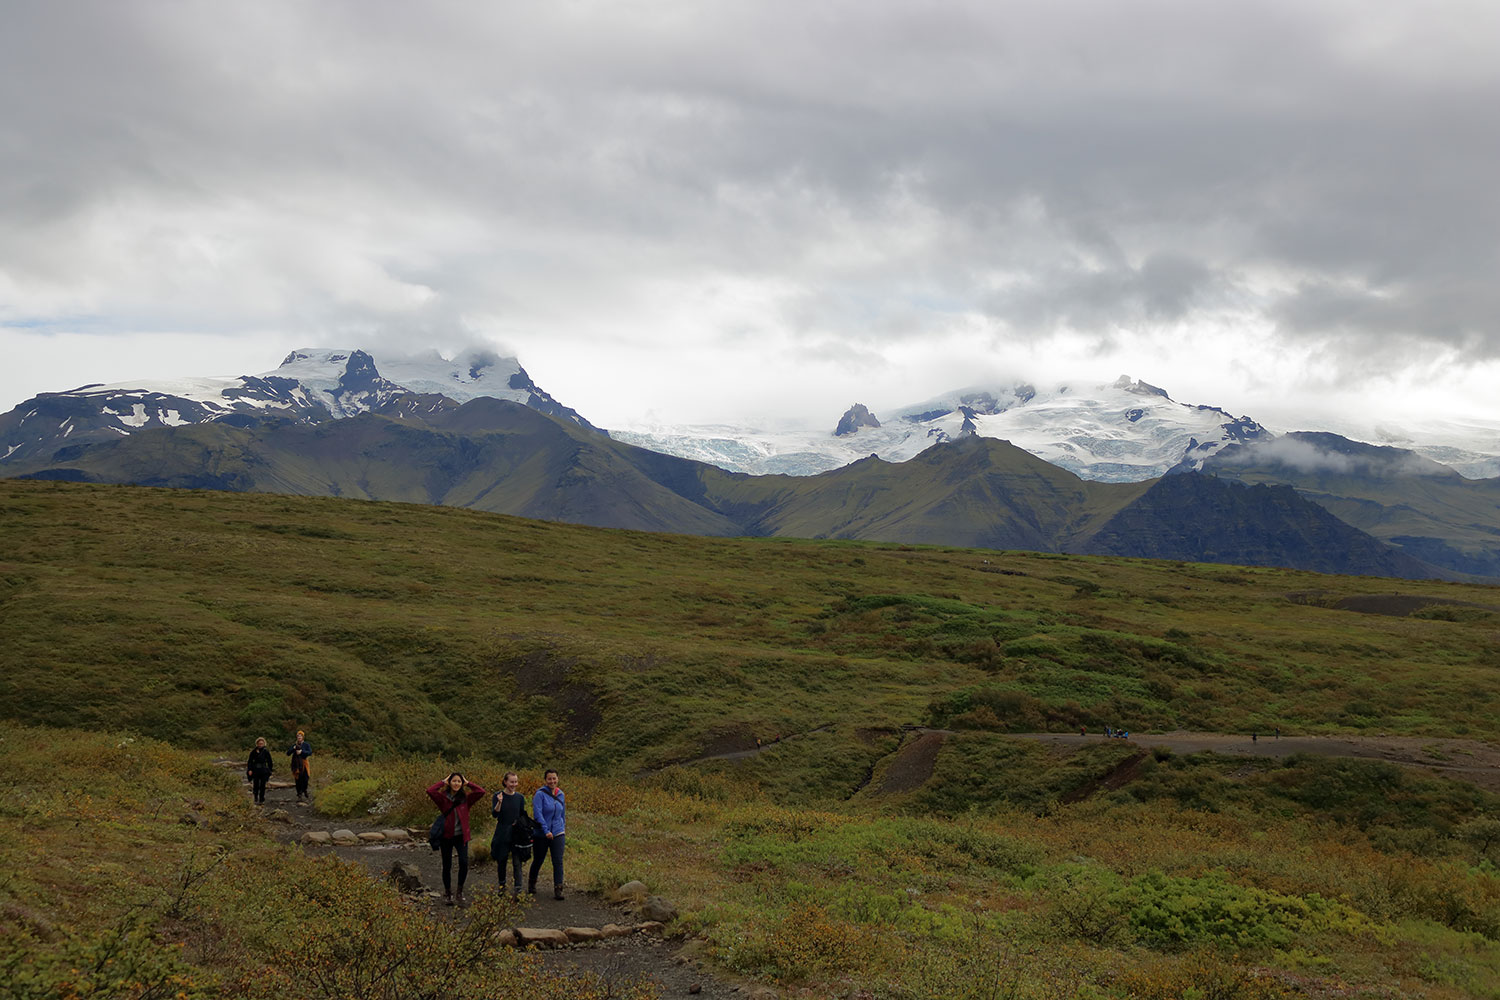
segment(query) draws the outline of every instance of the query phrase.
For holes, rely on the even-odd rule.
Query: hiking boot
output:
[[[534,880],[528,882],[526,893],[529,895],[534,896],[536,893],[536,886]]]
[[[464,907],[467,905],[467,901],[461,889],[456,893],[455,904],[460,907]]]
[[[564,899],[563,890],[561,886],[555,886],[553,899],[560,901]]]
[[[450,907],[454,905],[454,899],[451,893],[445,892],[443,896],[443,905]]]

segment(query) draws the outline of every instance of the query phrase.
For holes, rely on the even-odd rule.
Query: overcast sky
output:
[[[1139,376],[1174,394],[1265,419],[1279,410],[1400,408],[1410,392],[1475,415],[1494,414],[1500,364],[1500,3],[1158,1],[922,3],[707,2],[377,3],[7,3],[0,65],[0,411],[37,392],[143,376],[264,372],[295,346],[370,346],[379,351],[489,344],[516,355],[539,384],[601,426],[783,415],[833,421],[852,400],[887,408],[986,380]]]

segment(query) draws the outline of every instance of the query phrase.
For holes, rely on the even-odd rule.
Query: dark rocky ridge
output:
[[[873,457],[815,477],[749,476],[627,445],[515,403],[484,397],[459,405],[439,396],[399,394],[368,414],[313,424],[278,419],[236,428],[221,422],[151,430],[116,440],[81,444],[14,470],[29,477],[229,490],[339,496],[458,506],[597,526],[695,534],[842,538],[1271,565],[1328,572],[1423,577],[1444,574],[1356,530],[1289,488],[1246,488],[1193,472],[1142,483],[1091,483],[999,440],[970,437],[932,447],[906,463],[889,463]]]
[[[868,409],[864,404],[854,403],[842,416],[834,432],[835,436],[845,436],[855,433],[862,427],[880,428],[881,423]]]

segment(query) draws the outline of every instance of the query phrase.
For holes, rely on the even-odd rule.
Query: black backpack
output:
[[[521,811],[511,830],[510,846],[514,852],[524,859],[530,856],[537,829],[537,825],[531,816],[526,813],[523,799]]]
[[[491,856],[498,860],[502,859],[506,853],[513,853],[523,860],[529,859],[536,828],[535,821],[526,813],[525,800],[523,796],[519,816],[508,832],[497,826],[491,840]]]

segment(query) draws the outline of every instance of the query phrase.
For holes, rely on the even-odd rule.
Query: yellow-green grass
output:
[[[1441,852],[1419,854],[1373,841],[1352,825],[1311,810],[1278,809],[1276,766],[1205,808],[1185,808],[1166,795],[1142,801],[1118,794],[1046,813],[1004,808],[952,817],[933,813],[886,815],[877,809],[793,807],[728,775],[688,774],[644,783],[568,774],[570,882],[602,890],[638,878],[684,911],[673,931],[702,937],[706,954],[724,969],[823,996],[866,990],[871,996],[1172,997],[1425,996],[1436,999],[1500,996],[1500,878],[1476,845],[1455,837]],[[271,840],[230,770],[211,765],[209,756],[126,735],[0,726],[0,765],[8,782],[0,814],[0,863],[9,874],[0,888],[0,967],[20,996],[373,996],[349,975],[411,945],[424,956],[398,995],[422,995],[423,976],[445,976],[480,942],[401,903],[388,888],[332,859],[312,860]],[[386,791],[373,823],[424,821],[421,788],[434,770],[457,765],[482,784],[498,784],[503,762],[390,757],[380,761],[330,760],[314,779],[315,800],[352,781],[373,781]],[[588,996],[588,985],[560,984],[509,953],[487,947],[446,996]],[[1406,799],[1438,794],[1415,776],[1386,790]],[[480,928],[514,919],[482,898]],[[135,978],[143,988],[109,988],[111,975]],[[206,824],[181,822],[190,810]]]
[[[709,539],[593,529],[443,508],[339,500],[0,481],[0,699],[11,718],[54,725],[119,726],[190,745],[233,746],[264,734],[276,742],[305,727],[322,747],[352,752],[476,753],[533,764],[560,758],[592,770],[634,770],[695,757],[727,733],[744,743],[834,725],[848,744],[853,730],[926,723],[1009,730],[1114,725],[1133,729],[1364,731],[1486,737],[1500,707],[1494,587],[1325,576],[1278,570],[831,541]],[[1287,598],[1314,590],[1330,597],[1395,591],[1476,605],[1455,621],[1362,615]],[[867,760],[849,760],[839,779],[856,783]]]
[[[241,789],[235,772],[216,766],[205,755],[126,735],[14,726],[0,723],[0,872],[0,993],[25,1000],[103,998],[250,998],[457,997],[533,996],[554,999],[652,996],[633,984],[563,978],[495,942],[494,931],[514,923],[517,913],[501,898],[480,899],[467,925],[435,920],[354,865],[333,858],[313,859],[294,847],[278,844]]]
[[[351,903],[399,941],[415,940],[388,898],[267,842],[228,778],[193,747],[243,753],[257,734],[279,741],[301,726],[315,739],[314,788],[324,807],[399,823],[425,819],[421,788],[456,764],[489,788],[512,765],[534,783],[543,765],[560,763],[570,792],[570,877],[594,889],[639,877],[683,907],[682,922],[725,968],[826,993],[866,989],[879,996],[1300,996],[1352,982],[1355,995],[1500,996],[1500,893],[1486,832],[1497,803],[1475,790],[1370,762],[1235,762],[1157,754],[1127,786],[1064,805],[1065,794],[1117,767],[1125,748],[1109,742],[1064,757],[1001,732],[1109,723],[1131,727],[1488,736],[1498,703],[1494,588],[1334,577],[1274,570],[827,541],[718,540],[596,530],[439,508],[332,500],[9,482],[0,484],[0,705],[17,722],[114,732],[114,736],[8,727],[0,747],[8,789],[0,839],[11,922],[51,976],[81,948],[94,955],[137,901],[156,907],[147,942],[186,942],[166,970],[208,995],[233,995],[239,972],[284,960],[271,926],[298,908],[283,887]],[[955,727],[920,788],[882,797],[863,785],[911,722]],[[236,859],[232,878],[205,875],[201,904],[219,931],[194,944],[165,913],[175,886],[226,845]],[[1463,614],[1391,617],[1337,610],[1337,597],[1398,591],[1442,602]],[[787,735],[753,758],[669,765]],[[202,798],[217,831],[178,824],[183,798]],[[322,912],[319,933],[348,936],[343,918]]]

